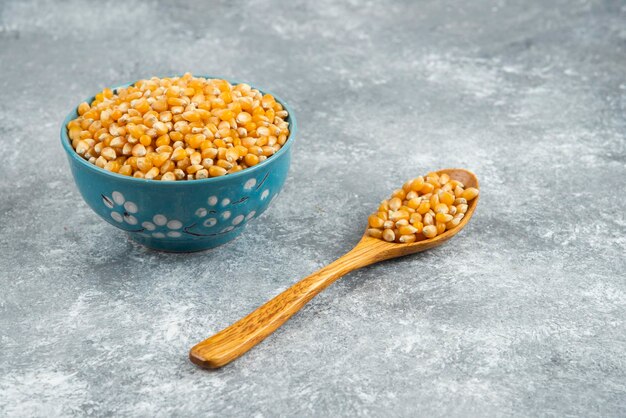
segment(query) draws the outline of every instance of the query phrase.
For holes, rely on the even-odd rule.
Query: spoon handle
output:
[[[189,356],[192,362],[204,368],[219,368],[241,356],[268,336],[284,323],[314,297],[340,277],[363,266],[373,263],[376,259],[366,247],[358,244],[354,249],[330,264],[295,284],[246,316],[218,333],[194,346],[190,351]]]

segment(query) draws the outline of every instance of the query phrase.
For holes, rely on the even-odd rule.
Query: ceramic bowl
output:
[[[274,96],[289,113],[290,135],[283,147],[274,155],[253,167],[228,175],[198,180],[168,182],[155,180],[148,180],[125,176],[102,169],[82,158],[72,147],[66,129],[67,123],[78,116],[76,108],[66,117],[61,128],[61,143],[66,152],[75,182],[85,202],[105,221],[128,233],[131,239],[148,247],[160,250],[179,252],[197,251],[211,248],[227,243],[241,234],[247,224],[266,210],[280,191],[286,179],[291,159],[291,149],[294,142],[297,128],[293,110],[282,100],[272,93],[261,90]],[[90,103],[94,97],[84,100]]]

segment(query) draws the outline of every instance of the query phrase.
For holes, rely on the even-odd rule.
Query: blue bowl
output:
[[[275,154],[259,164],[241,171],[223,176],[198,180],[168,182],[135,178],[107,171],[88,162],[76,153],[67,134],[67,123],[78,116],[76,108],[66,117],[61,128],[61,143],[66,152],[75,182],[85,202],[105,221],[127,232],[132,240],[154,249],[177,252],[187,252],[209,249],[227,243],[242,233],[247,223],[263,213],[279,193],[286,179],[291,159],[291,150],[296,134],[296,122],[293,111],[287,104],[272,93],[261,91],[273,95],[289,113],[290,135],[283,147]],[[84,100],[90,103],[94,97]],[[127,87],[130,83],[116,88]]]

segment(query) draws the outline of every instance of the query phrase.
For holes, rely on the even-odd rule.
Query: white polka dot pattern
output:
[[[248,180],[247,180],[245,184],[244,185],[244,190],[251,190],[256,184],[256,179],[252,178]]]
[[[204,221],[203,225],[206,227],[212,227],[216,225],[217,223],[217,219],[215,218],[208,218],[208,219]]]
[[[119,192],[115,191],[112,194],[113,201],[117,204],[120,205],[124,204],[125,200],[124,196]]]

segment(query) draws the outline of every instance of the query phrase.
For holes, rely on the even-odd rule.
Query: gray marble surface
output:
[[[618,1],[550,1],[308,2],[92,1],[1,1],[0,6],[0,327],[0,416],[528,416],[624,416],[626,412],[626,223],[624,207],[626,168],[626,4]],[[188,72],[222,75],[276,91],[294,107],[301,128],[287,185],[272,207],[237,240],[213,251],[191,254],[169,254],[150,251],[129,241],[123,233],[100,220],[80,199],[58,141],[59,124],[72,106],[103,87],[154,75]],[[275,334],[235,363],[214,372],[198,369],[186,359],[189,348],[351,248],[361,234],[366,216],[384,196],[411,176],[452,165],[474,169],[482,183],[482,200],[469,226],[448,245],[424,254],[384,263],[351,274],[328,289]]]

